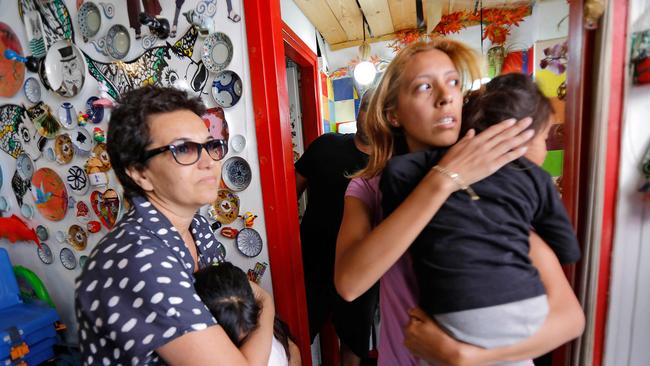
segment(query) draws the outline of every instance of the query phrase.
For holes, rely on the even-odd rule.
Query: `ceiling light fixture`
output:
[[[354,78],[360,85],[366,85],[371,84],[374,80],[377,72],[374,64],[369,61],[371,48],[366,40],[365,35],[365,16],[362,15],[363,41],[358,49],[358,53],[360,62],[356,65],[353,72]]]

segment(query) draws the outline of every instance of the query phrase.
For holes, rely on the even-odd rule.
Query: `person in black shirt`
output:
[[[580,250],[566,212],[550,176],[539,167],[546,155],[545,141],[551,124],[552,106],[528,76],[521,74],[508,74],[497,77],[488,83],[485,90],[470,97],[464,108],[463,115],[466,129],[474,128],[478,133],[488,127],[491,121],[532,116],[536,135],[528,144],[526,156],[500,169],[492,175],[468,187],[451,172],[437,164],[447,149],[434,149],[398,156],[391,159],[384,170],[380,185],[383,196],[382,206],[387,216],[394,211],[428,172],[433,169],[455,181],[462,189],[452,194],[413,243],[410,249],[420,290],[420,306],[431,315],[457,339],[487,348],[513,344],[533,334],[545,320],[548,309],[544,288],[529,258],[529,232],[531,227],[546,241],[563,263],[572,263],[580,258]]]
[[[362,97],[357,118],[357,132],[353,134],[327,133],[315,139],[295,165],[297,193],[299,197],[308,187],[308,202],[300,227],[304,273],[310,329],[310,334],[312,341],[330,315],[342,344],[343,365],[359,365],[361,358],[367,357],[371,325],[378,298],[377,284],[354,302],[345,302],[337,293],[334,286],[333,277],[337,236],[342,219],[344,196],[351,175],[366,166],[368,146],[363,126],[363,122],[372,91],[368,90]]]

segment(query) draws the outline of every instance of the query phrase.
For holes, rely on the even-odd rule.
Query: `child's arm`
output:
[[[240,348],[241,351],[248,360],[250,365],[267,365],[269,359],[273,334],[273,328],[275,316],[275,310],[273,301],[270,294],[255,283],[250,282],[254,294],[256,299],[261,302],[261,313],[259,317],[259,326],[249,334],[246,340]],[[268,350],[268,352],[263,352],[260,350]]]
[[[531,249],[530,254],[531,260],[540,273],[541,278],[547,290],[549,305],[549,315],[539,331],[525,340],[511,346],[495,348],[487,350],[457,341],[443,331],[421,309],[415,309],[410,312],[411,320],[405,331],[406,338],[405,343],[412,353],[432,363],[446,365],[489,365],[533,358],[546,353],[579,336],[583,332],[585,320],[583,311],[564,274],[557,258],[549,247],[536,234],[532,233],[530,240]]]

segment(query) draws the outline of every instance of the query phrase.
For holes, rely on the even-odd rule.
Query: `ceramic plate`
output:
[[[37,170],[31,180],[32,186],[32,194],[38,210],[42,216],[51,221],[59,221],[63,219],[67,211],[68,196],[66,188],[63,182],[54,170],[47,168],[42,168]]]
[[[77,261],[75,256],[71,249],[67,248],[63,248],[60,252],[59,258],[64,268],[71,270],[75,269],[77,265]]]
[[[24,203],[23,203],[20,210],[22,216],[26,218],[26,219],[30,219],[33,217],[34,213],[34,208],[30,204]]]
[[[108,189],[103,192],[98,191],[94,191],[91,193],[90,200],[92,208],[95,213],[105,227],[110,230],[118,219],[121,201],[119,196],[115,190],[112,189]]]
[[[80,256],[79,260],[79,264],[82,269],[87,261],[88,257],[89,256],[84,255]]]
[[[220,107],[227,108],[232,107],[240,100],[242,93],[242,82],[240,77],[234,72],[229,70],[225,70],[216,75],[212,85],[212,94],[213,98]]]
[[[90,121],[95,124],[101,123],[103,121],[104,113],[104,108],[100,105],[94,106],[93,103],[100,98],[93,96],[88,98],[86,102],[86,114],[88,114]]]
[[[227,142],[229,138],[229,131],[228,124],[226,120],[223,108],[218,107],[216,108],[209,108],[204,115],[201,116],[212,137],[216,139],[224,140]]]
[[[107,34],[105,38],[106,42],[105,48],[108,54],[112,57],[116,59],[122,59],[127,56],[130,48],[130,36],[127,28],[120,24],[115,24],[109,29]]]
[[[254,257],[260,254],[262,247],[262,239],[259,233],[255,230],[251,228],[243,228],[238,234],[236,238],[236,242],[238,250],[244,255],[248,257]]]
[[[75,109],[73,105],[68,102],[63,102],[59,107],[57,113],[58,121],[64,128],[69,129],[74,129],[77,125],[77,114]]]
[[[0,196],[0,213],[3,212],[8,211],[10,208],[9,204],[7,200],[4,196]]]
[[[37,79],[33,77],[28,77],[23,86],[23,90],[26,98],[29,102],[35,104],[41,101],[41,88],[40,84]]]
[[[67,240],[70,245],[77,251],[81,251],[85,249],[87,245],[87,234],[85,230],[81,226],[77,225],[71,225],[68,230]]]
[[[61,127],[59,123],[50,111],[50,107],[42,102],[40,102],[27,110],[27,113],[34,125],[38,134],[48,139],[54,139]]]
[[[49,233],[46,227],[42,225],[38,225],[36,229],[36,233],[39,239],[39,240],[44,241],[48,239],[49,237]]]
[[[90,2],[84,2],[79,9],[77,15],[77,19],[80,31],[85,41],[89,38],[95,36],[98,32],[101,26],[101,14],[99,8],[94,3]]]
[[[230,142],[231,148],[235,153],[241,153],[244,149],[246,144],[246,140],[244,136],[239,134],[234,136],[233,137]]]
[[[24,180],[30,180],[34,173],[34,165],[30,157],[26,153],[21,153],[16,160],[16,170],[19,176]]]
[[[231,40],[225,33],[216,32],[209,35],[204,41],[201,56],[204,64],[210,72],[216,73],[226,68],[230,63],[233,57],[233,46]]]
[[[60,134],[55,140],[54,150],[56,162],[62,165],[70,163],[74,157],[74,153],[75,149],[70,137],[68,134]]]
[[[12,29],[5,22],[0,22],[0,80],[3,80],[0,84],[0,97],[11,97],[17,93],[23,84],[25,73],[25,64],[21,62],[7,59],[4,55],[4,50],[12,50],[20,55],[24,55],[22,49],[19,39]],[[4,14],[8,17],[10,14]]]
[[[227,189],[220,189],[218,192],[218,199],[209,207],[209,213],[212,218],[224,224],[229,224],[235,221],[239,214],[240,199],[235,193]]]
[[[85,81],[87,71],[87,67],[83,55],[77,46],[72,43],[68,40],[62,40],[53,44],[48,51],[45,60],[45,74],[52,90],[64,97],[72,97],[77,95],[81,90]]]
[[[78,127],[75,131],[71,132],[71,137],[72,143],[76,149],[76,153],[83,157],[89,156],[91,151],[93,147],[93,138],[89,131],[82,127]]]
[[[84,169],[78,166],[74,165],[68,169],[66,179],[67,184],[72,193],[79,195],[84,195],[88,191],[89,187],[89,182],[88,177]]]
[[[222,167],[222,177],[225,184],[229,189],[235,192],[241,191],[247,188],[251,181],[252,177],[252,172],[249,164],[242,157],[231,157],[225,161]]]
[[[50,247],[45,243],[41,243],[40,247],[41,248],[37,247],[37,253],[39,258],[44,264],[48,264],[48,265],[53,263],[53,256]]]

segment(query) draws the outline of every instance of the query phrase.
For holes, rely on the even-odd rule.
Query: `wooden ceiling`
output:
[[[355,46],[359,45],[363,39],[363,31],[362,24],[364,15],[368,25],[367,32],[371,33],[372,37],[366,33],[366,38],[371,42],[393,39],[396,32],[418,28],[418,22],[417,11],[418,3],[422,3],[422,21],[427,30],[432,30],[443,15],[463,10],[472,11],[477,7],[479,0],[293,0],[321,34],[333,50]],[[482,7],[487,8],[506,8],[533,3],[535,0],[482,0]]]

